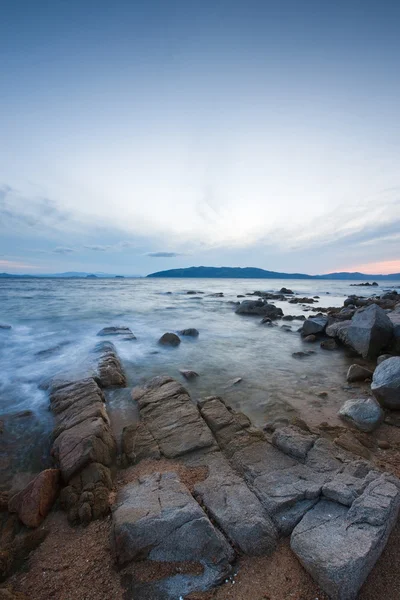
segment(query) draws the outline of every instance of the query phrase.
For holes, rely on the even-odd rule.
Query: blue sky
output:
[[[273,270],[316,273],[360,269],[371,272],[400,272],[400,3],[396,1],[228,0],[145,0],[107,2],[103,0],[3,0],[0,24],[0,271],[42,273],[76,270],[134,274],[194,265],[255,266]]]

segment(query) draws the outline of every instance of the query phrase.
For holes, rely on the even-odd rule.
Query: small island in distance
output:
[[[147,277],[154,278],[231,278],[238,279],[236,278],[273,279],[316,279],[361,280],[373,279],[374,280],[395,280],[400,279],[400,273],[389,274],[387,275],[365,274],[357,272],[341,272],[318,275],[311,275],[299,273],[284,273],[265,270],[260,268],[248,267],[210,267],[201,266],[197,267],[181,268],[157,272],[147,275]]]

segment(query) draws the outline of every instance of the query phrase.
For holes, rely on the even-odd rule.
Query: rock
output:
[[[186,329],[179,331],[179,335],[185,336],[196,337],[199,335],[199,331],[197,329],[193,328],[190,328]]]
[[[300,351],[292,353],[292,357],[297,358],[304,358],[312,355],[316,353],[315,352],[310,350],[310,351],[303,352],[305,351]]]
[[[0,330],[10,330],[12,328],[11,325],[4,324],[0,324]]]
[[[328,318],[322,316],[320,317],[316,316],[314,317],[310,317],[304,321],[302,329],[302,335],[305,337],[311,335],[316,335],[324,333],[328,323]]]
[[[338,415],[345,421],[354,426],[361,431],[370,432],[377,428],[382,421],[384,416],[383,412],[378,402],[373,398],[369,398],[365,399],[347,400],[339,411]]]
[[[290,294],[290,295],[294,293],[292,290],[284,287],[283,286],[280,290],[280,293],[283,294]]]
[[[240,304],[236,310],[236,314],[255,315],[267,317],[273,320],[283,317],[283,311],[279,308],[262,300],[243,300]]]
[[[179,345],[181,342],[180,338],[174,333],[166,333],[162,335],[163,336],[159,339],[158,343],[162,345],[167,345],[175,347]]]
[[[400,357],[392,357],[378,365],[374,373],[371,388],[374,395],[383,407],[394,409],[400,409]]]
[[[399,510],[400,498],[398,487],[388,476],[382,476],[371,483],[362,494],[353,503],[350,509],[337,503],[323,500],[308,512],[294,530],[291,536],[291,548],[303,566],[332,600],[356,600],[360,588],[379,557],[396,522]]]
[[[81,523],[86,524],[90,522],[92,518],[92,510],[90,505],[89,502],[83,502],[79,508],[78,511],[79,518]]]
[[[149,430],[144,423],[142,421],[123,428],[122,435],[122,452],[125,459],[128,464],[134,464],[140,461],[140,460],[148,458],[159,459],[161,455],[158,444]]]
[[[380,355],[377,359],[377,365],[379,365],[386,360],[393,357],[392,356],[391,354],[382,354],[384,355]]]
[[[328,397],[328,392],[324,391],[321,391],[316,394],[316,395],[321,398],[324,398]]]
[[[55,418],[54,440],[52,450],[52,454],[60,466],[63,478],[66,483],[75,475],[91,463],[100,463],[108,467],[112,464],[116,453],[116,444],[111,432],[109,421],[105,408],[103,392],[92,378],[74,382],[57,384],[51,389],[50,398],[50,406]]]
[[[390,343],[393,333],[393,325],[385,311],[376,304],[373,304],[365,308],[358,310],[352,319],[351,324],[347,331],[347,335],[348,343],[360,354],[365,358],[369,358],[373,359],[377,357],[382,349]]]
[[[301,430],[295,427],[286,427],[277,429],[272,437],[272,442],[278,449],[287,454],[298,459],[305,459],[309,450],[312,448],[317,437],[313,435],[308,434]]]
[[[142,388],[135,388],[132,393],[133,399],[137,400],[141,418],[158,444],[161,454],[168,458],[173,458],[194,450],[213,446],[215,442],[209,429],[201,417],[198,409],[191,400],[187,391],[180,383],[169,377],[156,377],[150,381]]]
[[[295,297],[290,300],[289,301],[290,304],[299,304],[297,303],[306,304],[308,303],[311,304],[317,301],[312,298],[302,297]]]
[[[184,598],[189,592],[206,590],[220,582],[229,574],[234,554],[232,549],[221,533],[215,529],[205,514],[175,473],[155,473],[141,477],[136,481],[127,485],[119,491],[113,511],[113,532],[112,537],[117,564],[123,566],[133,561],[139,561],[145,558],[150,561],[167,563],[191,561],[202,564],[203,568],[201,575],[180,578],[179,594]],[[177,598],[178,594],[171,596],[167,591],[163,598]]]
[[[338,348],[338,346],[334,339],[327,339],[329,340],[324,340],[320,343],[320,347],[325,350],[329,350],[332,351]]]
[[[180,369],[180,372],[185,379],[190,380],[195,378],[199,376],[200,375],[196,372],[192,370],[188,370]]]
[[[317,337],[315,335],[311,334],[304,337],[303,341],[306,343],[315,343],[317,341]]]
[[[346,320],[342,321],[336,321],[333,323],[328,325],[326,329],[326,335],[333,338],[337,338],[341,342],[346,345],[348,345],[348,331],[351,324],[351,320]]]
[[[282,318],[282,320],[287,321],[293,321],[295,318],[295,316],[291,315],[284,315]]]
[[[354,364],[349,367],[347,374],[347,381],[350,383],[361,381],[365,381],[367,379],[372,379],[373,373],[372,371],[358,364]]]
[[[48,469],[43,471],[21,491],[10,498],[8,505],[9,511],[17,513],[20,520],[28,527],[38,527],[47,515],[56,499],[59,492],[60,472],[58,469]]]
[[[389,449],[391,448],[391,444],[386,440],[377,440],[377,444],[380,449]]]
[[[368,449],[366,448],[348,431],[348,432],[341,434],[339,437],[335,438],[334,443],[339,446],[351,453],[362,457],[367,459],[371,459],[371,455]]]
[[[257,556],[271,553],[276,548],[277,540],[277,532],[273,523],[258,499],[241,478],[237,476],[227,462],[220,457],[209,465],[211,472],[205,481],[195,484],[194,490],[195,494],[206,508],[208,513],[234,545],[247,555]]]
[[[137,338],[130,329],[131,328],[126,327],[110,326],[111,327],[106,327],[97,333],[97,336],[124,336],[124,339],[134,340]]]
[[[97,362],[97,373],[96,380],[102,388],[113,387],[124,387],[126,384],[126,377],[115,347],[111,342],[105,341],[96,345],[94,351],[98,357]]]

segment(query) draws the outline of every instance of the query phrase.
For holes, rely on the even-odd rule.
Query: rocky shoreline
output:
[[[209,396],[195,404],[184,386],[170,376],[159,376],[132,390],[132,402],[138,407],[139,419],[126,425],[117,440],[113,432],[107,407],[107,390],[128,385],[123,366],[111,341],[103,341],[94,348],[95,368],[82,380],[56,378],[44,383],[54,421],[50,455],[51,467],[3,492],[1,499],[0,575],[6,586],[0,589],[0,598],[21,598],[22,588],[19,569],[29,555],[32,562],[52,529],[45,526],[60,509],[66,512],[69,524],[75,531],[98,519],[110,524],[110,557],[126,598],[162,600],[193,599],[231,583],[244,557],[272,557],[284,538],[289,540],[291,551],[327,597],[336,600],[355,600],[363,583],[380,556],[397,521],[400,504],[399,460],[400,437],[396,437],[400,404],[400,296],[395,291],[372,297],[350,296],[341,308],[314,308],[317,298],[302,298],[285,288],[276,293],[253,292],[256,300],[244,299],[234,307],[236,314],[261,317],[262,326],[298,319],[272,304],[277,300],[299,305],[314,315],[302,320],[299,332],[305,344],[319,343],[322,349],[333,351],[344,345],[356,358],[347,375],[348,383],[361,382],[366,394],[346,402],[338,413],[344,427],[311,427],[300,419],[273,419],[262,429],[254,427],[246,415],[232,409],[221,396]],[[163,334],[158,343],[177,347],[181,336],[197,337],[199,333],[195,328]],[[99,336],[120,336],[133,343],[136,338],[128,328],[106,327]],[[385,447],[380,431],[389,428],[394,442]],[[311,359],[313,351],[305,350],[297,358]],[[138,570],[151,574],[144,581]],[[15,589],[6,587],[8,577]]]

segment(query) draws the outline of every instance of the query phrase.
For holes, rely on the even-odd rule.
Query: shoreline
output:
[[[231,473],[230,468],[234,469],[231,475],[225,474],[224,482],[235,483],[240,494],[254,493],[257,488],[250,475],[252,467],[248,466],[236,457],[237,450],[233,451],[232,448],[240,449],[242,443],[252,448],[254,444],[259,445],[267,451],[271,448],[278,448],[282,454],[280,460],[285,460],[284,456],[294,457],[295,462],[307,458],[310,448],[314,447],[316,440],[325,440],[322,444],[328,444],[333,457],[344,465],[356,460],[363,460],[372,466],[370,468],[388,470],[395,475],[400,476],[400,461],[397,456],[400,445],[400,438],[397,427],[396,413],[386,412],[386,418],[384,423],[372,433],[365,433],[349,428],[346,423],[332,425],[322,422],[318,427],[303,420],[296,415],[290,419],[281,416],[266,423],[265,432],[254,427],[246,417],[225,404],[215,404],[216,401],[206,400],[206,404],[200,403],[200,416],[198,416],[198,410],[181,384],[171,379],[162,384],[159,377],[155,383],[149,383],[133,392],[133,398],[139,405],[140,420],[134,417],[128,424],[122,419],[118,420],[118,409],[113,401],[109,400],[110,395],[114,394],[115,386],[119,386],[122,390],[126,389],[126,381],[122,366],[114,346],[107,341],[100,346],[96,356],[97,367],[89,377],[94,384],[89,393],[79,382],[75,383],[66,381],[50,382],[49,387],[51,402],[55,416],[58,429],[53,434],[53,438],[57,443],[56,448],[53,443],[52,453],[56,468],[61,468],[61,474],[63,479],[61,496],[45,521],[50,523],[53,517],[59,519],[57,515],[60,508],[60,504],[67,508],[70,520],[73,524],[78,520],[86,524],[95,516],[95,520],[85,529],[81,529],[83,525],[75,526],[71,531],[71,541],[76,535],[85,537],[85,532],[93,531],[93,523],[102,523],[103,521],[96,521],[99,517],[107,520],[103,523],[108,523],[105,529],[100,526],[99,531],[105,531],[110,525],[108,514],[109,507],[113,505],[113,521],[112,528],[116,527],[115,521],[119,499],[123,489],[130,485],[123,473],[134,472],[128,477],[133,477],[132,482],[140,482],[140,477],[151,477],[158,472],[163,460],[167,459],[168,465],[165,467],[181,470],[176,461],[190,471],[178,473],[178,480],[184,481],[189,491],[188,502],[192,510],[197,511],[196,506],[190,498],[194,498],[198,502],[198,492],[191,490],[191,477],[187,478],[189,472],[200,469],[202,479],[193,482],[200,490],[211,476],[210,486],[213,478],[221,470]],[[393,301],[389,298],[376,301],[368,300],[353,296],[352,302],[345,303],[345,307],[330,310],[319,307],[314,311],[309,308],[305,311],[312,315],[305,321],[298,321],[300,326],[303,322],[302,331],[305,335],[312,328],[317,330],[304,336],[304,340],[309,336],[314,336],[314,339],[302,344],[304,349],[299,360],[307,360],[313,353],[312,348],[314,344],[336,339],[335,344],[342,343],[344,338],[338,339],[336,335],[331,337],[326,335],[325,330],[328,324],[328,318],[332,320],[331,326],[335,323],[347,323],[346,327],[348,328],[354,317],[362,307],[378,306],[380,310],[393,310],[396,326],[398,309],[400,304],[395,297]],[[157,395],[164,385],[172,386],[174,391],[171,396],[166,395],[167,403],[171,403],[172,411],[176,410],[175,404],[178,398],[182,398],[186,394],[184,402],[179,410],[188,411],[184,427],[181,431],[177,431],[177,439],[173,443],[170,432],[165,438],[163,427],[167,427],[166,431],[171,432],[171,424],[166,423],[165,405],[163,410],[156,405],[154,409],[156,411],[150,419],[148,413],[153,402],[158,402]],[[245,319],[255,319],[254,315],[268,319],[264,322],[263,326],[276,327],[276,321],[281,321],[282,316],[271,302],[277,299],[270,298],[271,294],[266,293],[262,295],[255,293],[261,300],[243,300],[237,306],[250,310],[251,317],[241,317]],[[263,559],[254,559],[253,572],[251,558],[242,558],[243,548],[239,553],[239,565],[243,565],[242,575],[239,568],[238,585],[235,589],[247,589],[250,584],[248,579],[257,567],[256,564],[264,564]],[[212,592],[197,590],[196,594],[202,593],[204,598],[227,598],[231,597],[241,599],[239,590],[236,596],[231,596],[228,591],[229,583]],[[29,573],[25,575],[21,574],[12,575],[11,581],[16,590],[22,593],[28,589],[32,595],[29,579]],[[232,551],[229,547],[232,542],[232,537],[238,534],[232,532],[232,523],[224,525],[229,529],[228,539],[230,543],[226,547],[226,540],[222,545],[220,551],[226,552],[226,563],[222,572],[229,572],[228,565],[232,561],[231,557]],[[13,515],[8,518],[6,513],[2,513],[3,518],[2,538],[4,542],[4,529],[10,528],[9,519],[13,521],[13,528],[17,531],[16,536],[26,537],[26,533]],[[272,559],[268,558],[266,564],[274,564],[274,559],[279,564],[293,561],[285,545],[280,545],[281,550],[272,555]],[[54,544],[51,527],[47,538],[29,558],[32,569],[35,570],[35,556],[40,557],[41,552],[46,552],[46,544]],[[311,589],[314,585],[299,565],[296,575],[299,579],[296,585]],[[148,592],[140,591],[142,583],[137,583],[137,577],[134,573],[129,576],[125,574],[124,581],[131,580],[129,584],[139,595]],[[369,389],[369,382],[359,381],[349,396],[368,393]],[[226,420],[233,419],[232,423],[236,423],[227,438],[219,434],[220,428],[226,427]],[[141,464],[146,465],[149,458],[153,461],[150,471],[140,475],[134,475],[135,471]],[[361,359],[355,357],[355,364],[373,367],[374,359],[367,356]],[[191,574],[189,569],[188,575],[182,576],[189,591],[184,597],[190,598],[194,597],[190,589]],[[312,444],[302,458],[297,454],[299,450],[293,449],[297,444],[308,446]],[[203,585],[209,585],[206,575],[208,571],[206,553],[201,559],[204,563]],[[201,494],[202,502],[211,502],[210,507],[213,507],[216,500],[205,500],[211,492],[202,490]],[[93,439],[89,449],[85,446],[80,450],[80,439]],[[152,430],[154,419],[162,424],[161,430],[156,433]],[[205,505],[206,514],[212,517],[211,523],[215,518],[214,512],[216,508],[209,508]],[[6,547],[11,548],[15,536],[9,534],[6,538]],[[278,441],[285,431],[290,442],[288,447],[285,442]],[[241,440],[239,446],[230,446],[238,434]],[[254,581],[252,589],[261,594],[261,587],[266,584],[266,580],[262,578],[263,582],[259,584],[260,589],[254,588]],[[249,544],[247,537],[251,533],[247,533],[240,543],[245,545]],[[62,522],[64,518],[60,517],[60,528],[70,527]],[[218,416],[221,410],[227,411],[227,417]],[[256,498],[265,498],[257,492],[253,502],[259,502]],[[130,424],[129,431],[121,430],[122,426]],[[234,554],[238,552],[237,541],[233,545]],[[301,303],[307,307],[307,298],[303,298]],[[327,403],[332,401],[327,393],[321,399],[328,397]],[[95,474],[91,465],[103,465],[96,468]],[[208,469],[208,474],[204,481],[204,469]],[[270,544],[269,538],[266,533],[265,544]],[[206,409],[211,410],[212,418],[207,415]],[[190,427],[195,429],[189,429],[186,434],[187,423],[191,423]],[[117,438],[117,446],[114,447],[113,436]],[[58,494],[58,483],[54,492],[56,498]],[[216,458],[219,467],[212,467]],[[221,527],[219,520],[221,516],[217,517],[217,526]],[[106,445],[110,450],[109,454],[105,453]],[[112,407],[110,411],[106,411],[109,403]],[[22,560],[20,556],[15,559],[18,563]],[[79,476],[79,484],[75,480],[75,476]],[[38,590],[37,600],[41,599],[40,593]],[[22,497],[28,493],[21,490]],[[115,580],[115,575],[110,575],[111,580]],[[101,392],[96,390],[105,390],[106,396]],[[72,459],[70,448],[74,448]],[[263,504],[264,508],[256,509],[264,511],[266,505]],[[380,308],[378,304],[383,304],[385,308]],[[150,429],[143,428],[146,423]],[[65,491],[68,487],[72,488],[69,492]],[[291,302],[288,296],[285,302]],[[368,590],[368,581],[364,589]],[[162,580],[156,585],[163,585]],[[193,439],[200,440],[194,444]],[[255,294],[247,294],[249,298]],[[122,442],[118,439],[122,434]],[[100,448],[98,440],[102,440]],[[271,595],[272,600],[275,600],[275,596]],[[317,455],[320,460],[320,450]],[[133,467],[127,466],[133,462]],[[53,504],[54,500],[50,504],[49,510]],[[1,505],[6,508],[6,502]],[[272,527],[277,526],[277,520]],[[223,536],[228,535],[223,530]],[[313,302],[309,301],[312,309]],[[215,426],[213,419],[217,419]],[[340,460],[335,457],[341,455]],[[176,575],[179,571],[172,571]],[[217,469],[214,475],[213,468]],[[285,335],[283,330],[280,335]],[[202,425],[204,420],[207,425]],[[311,505],[307,510],[312,510]],[[72,413],[68,407],[72,407]],[[246,475],[248,467],[250,471]],[[239,480],[235,479],[239,474]],[[171,577],[171,573],[165,578]],[[30,596],[36,600],[36,596]],[[362,594],[359,598],[365,598]],[[389,318],[392,313],[388,312]],[[118,461],[114,460],[117,455]],[[147,581],[146,586],[151,584]],[[214,572],[212,567],[210,573]],[[139,462],[138,467],[134,466]],[[392,306],[387,305],[392,302]],[[318,326],[323,328],[318,330]],[[332,350],[336,349],[332,345]],[[175,414],[181,415],[181,412]],[[114,566],[109,568],[113,570]],[[43,528],[42,524],[39,529]],[[241,385],[239,381],[237,385]],[[132,415],[128,418],[132,419]],[[221,539],[218,543],[222,543]],[[232,579],[230,583],[232,587]]]

